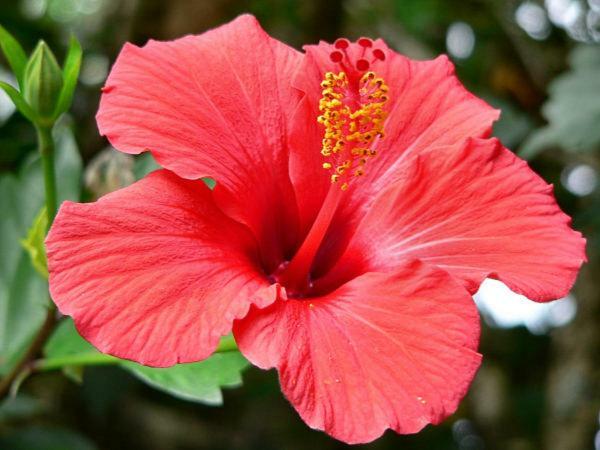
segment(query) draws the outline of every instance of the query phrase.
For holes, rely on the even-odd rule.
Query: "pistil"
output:
[[[332,185],[317,216],[301,246],[292,259],[275,279],[285,287],[292,296],[295,293],[306,291],[311,286],[310,271],[315,257],[328,230],[344,192]]]
[[[321,84],[322,90],[322,97],[319,102],[320,114],[317,119],[324,129],[321,154],[325,159],[322,165],[329,173],[331,186],[321,208],[304,241],[290,262],[283,263],[272,277],[287,288],[288,294],[300,296],[311,288],[310,272],[316,255],[328,231],[344,193],[357,178],[363,176],[368,160],[376,156],[375,146],[378,140],[384,137],[384,123],[387,114],[385,107],[388,100],[388,88],[383,79],[378,77],[370,68],[372,63],[385,61],[385,55],[382,50],[373,48],[373,42],[366,38],[360,38],[355,45],[344,39],[337,40],[330,55],[331,61],[342,69],[337,73],[327,71]],[[358,59],[351,59],[349,51],[351,46],[358,46],[358,50],[352,50]],[[366,59],[368,51],[372,55],[371,63]]]

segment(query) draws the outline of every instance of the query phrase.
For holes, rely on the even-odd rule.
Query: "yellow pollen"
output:
[[[338,183],[341,179],[340,189],[347,190],[352,177],[362,177],[365,172],[364,167],[369,159],[375,157],[378,152],[370,147],[376,142],[376,138],[382,139],[384,135],[384,124],[387,114],[384,108],[389,98],[387,94],[389,89],[382,78],[378,78],[374,72],[366,72],[360,79],[358,83],[358,91],[350,85],[347,75],[343,71],[336,74],[332,72],[327,72],[321,84],[322,94],[319,104],[320,116],[316,119],[324,128],[321,153],[327,160],[322,166],[326,170],[330,171],[331,183]],[[352,94],[351,89],[355,89]]]

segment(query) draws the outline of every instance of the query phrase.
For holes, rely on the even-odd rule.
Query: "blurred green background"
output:
[[[476,297],[484,318],[481,351],[485,362],[459,411],[443,424],[409,437],[389,433],[364,449],[553,450],[600,450],[600,192],[598,181],[600,161],[600,0],[302,0],[1,0],[0,21],[29,51],[43,38],[62,59],[71,32],[81,40],[85,55],[72,113],[62,121],[58,178],[67,195],[89,200],[131,182],[145,170],[145,162],[112,151],[98,134],[94,119],[101,87],[123,42],[142,44],[149,38],[172,39],[187,33],[200,33],[248,11],[256,15],[270,34],[296,47],[338,37],[383,37],[395,50],[421,60],[446,52],[455,61],[459,77],[469,89],[503,111],[494,132],[506,145],[521,155],[548,181],[554,184],[559,203],[574,219],[574,226],[587,236],[589,259],[570,297],[544,306],[525,301],[495,282],[487,282]],[[250,368],[244,372],[244,387],[223,390],[224,406],[216,407],[181,400],[155,390],[117,367],[87,368],[80,385],[57,373],[38,374],[26,381],[17,398],[0,405],[0,450],[148,449],[153,450],[216,449],[339,449],[347,446],[306,427],[280,393],[275,373]],[[21,298],[18,308],[43,300],[44,282],[36,277],[19,248],[2,242],[23,238],[42,200],[35,170],[35,132],[0,92],[0,236],[0,349],[19,344],[20,324],[4,322],[9,296]],[[0,58],[0,79],[11,82],[6,62]],[[43,318],[24,315],[23,320],[37,322]],[[86,188],[78,193],[80,176]]]

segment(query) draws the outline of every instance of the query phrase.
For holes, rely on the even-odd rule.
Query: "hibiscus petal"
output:
[[[486,277],[497,278],[517,292],[537,301],[547,301],[562,297],[568,293],[585,258],[585,240],[570,228],[570,218],[561,211],[554,199],[551,188],[521,160],[495,140],[479,140],[475,139],[457,148],[451,147],[432,149],[426,154],[422,154],[411,170],[404,170],[404,178],[381,193],[360,226],[339,265],[358,272],[390,269],[407,259],[417,258],[445,269],[464,283],[471,292],[475,292]]]
[[[214,351],[221,336],[229,334],[234,319],[245,315],[251,303],[263,306],[276,299],[276,294],[256,296],[252,294],[266,284],[255,268],[255,246],[252,236],[246,228],[226,217],[214,204],[211,191],[200,181],[186,181],[165,170],[160,170],[127,188],[111,193],[93,204],[63,203],[46,241],[50,276],[49,281],[51,294],[61,313],[72,316],[80,333],[101,351],[148,365],[161,367],[204,359]]]
[[[372,145],[378,155],[366,163],[364,176],[352,182],[348,191],[347,199],[339,210],[328,237],[327,255],[321,253],[319,260],[324,261],[316,269],[317,274],[325,272],[346,244],[353,224],[368,210],[372,201],[381,190],[398,179],[402,171],[402,166],[411,164],[412,159],[432,147],[457,144],[470,137],[487,137],[491,131],[492,124],[500,113],[466,90],[455,75],[453,64],[444,55],[428,62],[412,60],[389,49],[383,41],[377,39],[372,46],[385,52],[386,60],[373,62],[371,69],[385,80],[389,88],[389,115],[385,125],[385,138]],[[295,119],[290,142],[295,151],[290,154],[290,175],[296,189],[296,196],[304,229],[314,218],[330,184],[329,178],[322,167],[324,160],[319,154],[324,128],[317,124],[318,104],[321,94],[320,82],[328,71],[338,72],[340,68],[333,63],[329,56],[333,46],[323,42],[316,46],[305,46],[306,56],[294,80],[294,85],[306,94]]]
[[[388,120],[385,127],[386,137],[377,144],[378,157],[366,174],[370,185],[377,191],[397,178],[398,169],[411,156],[415,156],[434,146],[457,144],[470,137],[485,137],[490,136],[493,122],[498,119],[500,112],[466,90],[455,75],[454,64],[444,55],[430,61],[412,61],[394,52],[388,68],[387,82],[390,87],[390,97],[393,97]]]
[[[479,317],[469,294],[443,270],[414,261],[390,273],[368,273],[351,281],[325,297],[303,300],[283,299],[262,310],[252,308],[248,316],[234,324],[234,335],[243,354],[253,363],[263,368],[276,367],[279,371],[282,390],[305,421],[313,428],[324,430],[335,438],[350,443],[368,442],[378,438],[388,427],[400,433],[415,433],[430,423],[438,423],[454,412],[465,393],[480,363],[481,356],[476,352],[479,335]]]
[[[300,95],[291,85],[291,78],[301,59],[301,53],[267,36],[253,16],[244,15],[228,24],[198,36],[189,36],[170,42],[151,41],[142,48],[126,44],[112,69],[104,89],[97,118],[100,131],[118,150],[134,154],[150,150],[159,164],[185,178],[194,179],[206,176],[216,178],[219,203],[227,206],[229,214],[248,225],[262,241],[261,249],[269,254],[267,259],[281,259],[281,249],[291,246],[294,237],[296,208],[288,172],[288,154],[287,143],[288,123]]]

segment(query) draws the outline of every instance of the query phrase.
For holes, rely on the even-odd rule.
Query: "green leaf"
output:
[[[542,113],[548,121],[548,125],[532,133],[524,143],[520,151],[520,155],[526,158],[531,158],[544,150],[558,147],[570,152],[587,152],[600,150],[600,83],[600,51],[597,46],[580,45],[573,50],[570,56],[571,69],[554,80],[549,87],[549,99],[542,108]]]
[[[0,376],[8,372],[24,349],[29,343],[45,318],[48,301],[47,284],[35,271],[30,261],[30,257],[19,242],[27,233],[31,224],[44,203],[43,177],[39,156],[35,154],[25,162],[17,175],[7,173],[0,175],[0,203],[2,210],[0,217],[0,294]],[[81,160],[73,137],[68,128],[62,126],[56,128],[55,137],[57,143],[56,166],[61,182],[58,188],[58,196],[61,201],[65,199],[78,200],[80,195]]]
[[[64,318],[56,328],[43,349],[44,353],[47,358],[57,358],[72,355],[76,355],[92,353],[99,353],[91,344],[81,337],[77,331],[71,318]]]
[[[48,274],[44,241],[48,224],[47,212],[45,207],[43,207],[34,220],[33,224],[28,233],[25,239],[20,240],[22,245],[29,255],[33,266],[40,275],[45,278],[48,278]]]
[[[29,257],[20,244],[20,240],[27,232],[29,225],[42,204],[43,198],[36,191],[42,189],[42,185],[29,184],[32,180],[27,169],[18,177],[8,174],[0,176],[0,201],[3,211],[0,221],[0,290],[0,375],[8,372],[20,354],[28,344],[33,335],[44,320],[47,301],[47,292],[46,283],[34,270]]]
[[[67,317],[57,328],[44,349],[45,360],[41,361],[39,368],[43,370],[64,367],[69,367],[71,371],[74,365],[118,364],[149,385],[179,398],[202,403],[215,405],[222,403],[221,387],[228,387],[239,386],[242,382],[241,371],[249,365],[238,351],[229,351],[215,354],[206,360],[197,363],[185,364],[180,364],[167,368],[152,368],[143,366],[139,364],[105,355],[99,352],[79,335],[71,319]]]
[[[68,51],[63,68],[63,85],[54,114],[55,119],[65,112],[70,108],[79,75],[82,56],[82,50],[80,44],[74,36],[71,36],[70,42]]]
[[[44,354],[47,358],[46,361],[47,365],[45,369],[61,368],[65,375],[77,383],[81,383],[83,375],[83,366],[76,364],[69,364],[68,362],[73,360],[72,357],[92,359],[96,358],[100,353],[90,344],[81,337],[76,330],[72,320],[68,318],[62,321],[56,328],[51,337],[44,347]],[[119,361],[115,358],[107,358],[106,364],[114,364]]]
[[[21,89],[23,89],[23,81],[24,73],[27,62],[27,55],[19,43],[5,28],[0,25],[0,46],[18,82]]]
[[[12,86],[6,82],[0,81],[0,88],[2,88],[12,101],[17,109],[31,122],[36,123],[38,120],[37,114],[34,111],[29,105],[20,93]]]
[[[122,365],[141,380],[151,386],[164,391],[176,397],[186,400],[215,405],[222,404],[222,393],[220,387],[234,387],[242,385],[241,371],[247,367],[248,363],[238,351],[233,352],[218,353],[201,362],[186,364],[179,364],[169,368],[152,368],[126,361]]]
[[[19,356],[26,348],[45,318],[47,302],[47,287],[43,279],[36,273],[24,251],[20,250],[15,259],[10,261],[8,266],[2,265],[2,278],[0,278],[0,376],[6,374],[18,360]],[[14,254],[13,249],[9,249],[10,254]],[[19,246],[17,238],[14,243]],[[3,253],[2,260],[7,259]]]

